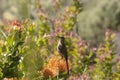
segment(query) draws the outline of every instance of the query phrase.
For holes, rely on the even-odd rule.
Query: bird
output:
[[[65,38],[63,37],[57,36],[59,39],[58,43],[57,48],[58,53],[63,57],[61,58],[65,58],[67,70],[67,74],[69,75],[69,71],[68,58],[68,54],[67,49],[65,43]]]

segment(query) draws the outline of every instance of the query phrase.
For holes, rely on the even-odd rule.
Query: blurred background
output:
[[[116,65],[115,64],[111,64],[113,60],[113,59],[115,55],[116,61],[120,61],[116,58],[116,54],[114,55],[111,53],[117,53],[117,57],[120,57],[120,0],[0,0],[0,32],[1,30],[0,39],[1,40],[0,44],[4,44],[0,46],[0,80],[1,78],[2,72],[5,75],[8,75],[4,73],[8,73],[13,72],[12,78],[17,73],[31,79],[33,79],[30,77],[40,78],[42,76],[39,76],[41,71],[44,66],[50,59],[54,54],[57,55],[56,47],[57,45],[57,39],[53,37],[57,34],[57,35],[62,36],[59,34],[63,34],[71,36],[70,38],[66,38],[66,42],[69,55],[71,61],[73,65],[73,73],[80,74],[78,73],[84,74],[85,69],[87,73],[87,68],[89,64],[94,66],[95,65],[90,62],[98,59],[102,62],[101,63],[100,65],[98,60],[97,65],[94,67],[96,68],[95,72],[92,71],[89,75],[96,77],[96,73],[97,74],[102,72],[101,76],[106,77],[106,75],[110,77],[115,74],[112,74],[111,75],[112,67]],[[110,45],[107,41],[105,35],[110,33],[108,32],[113,32],[117,33],[117,35],[114,39],[113,41],[111,38]],[[11,28],[16,31],[18,27],[19,29],[17,30],[22,31],[22,38],[16,40],[18,36],[14,35],[14,31],[9,32]],[[10,49],[15,47],[15,41],[16,43],[20,40],[26,43],[17,47],[15,50],[20,48],[21,49],[15,52],[12,52],[14,49]],[[18,60],[9,59],[9,54],[15,55],[11,53],[19,53],[19,54],[23,53],[22,56],[17,54]],[[17,68],[9,67],[8,65],[14,64],[16,62],[20,63],[19,62],[21,59],[21,63],[19,67],[18,65],[20,64],[14,65],[18,67]],[[115,76],[117,72],[120,77],[120,68],[116,68]],[[11,41],[12,47],[7,45],[5,41]],[[101,56],[104,60],[106,56],[107,57],[106,62],[101,60]],[[115,50],[116,51],[112,50],[114,46],[112,43],[116,44],[115,45]],[[108,55],[105,55],[107,51],[112,54]],[[5,34],[9,35],[8,40],[7,40]],[[19,73],[19,68],[22,72],[22,75]],[[102,52],[98,49],[102,49],[102,47],[104,52]],[[100,68],[96,67],[99,65],[102,67]],[[47,36],[51,36],[48,40]],[[14,71],[16,68],[18,71]],[[110,72],[110,75],[106,74]],[[15,30],[15,25],[17,26]],[[92,49],[94,49],[92,54]],[[9,64],[4,64],[5,62]],[[94,73],[94,74],[91,75],[91,73]],[[15,40],[13,40],[13,36],[14,38]],[[88,67],[88,71],[89,73],[89,69]],[[5,58],[4,55],[2,54],[5,54]],[[10,72],[7,71],[11,70]],[[107,77],[106,80],[108,80]],[[23,32],[22,30],[23,27]],[[100,52],[101,54],[98,53]],[[80,56],[82,55],[83,57]],[[8,67],[7,69],[6,66]],[[13,69],[12,71],[11,68]],[[104,71],[104,76],[103,74]]]
[[[120,33],[119,35],[120,29],[120,1],[118,0],[84,0],[80,0],[82,4],[82,10],[78,16],[77,17],[77,23],[74,27],[74,31],[76,31],[80,36],[81,38],[86,40],[93,44],[93,46],[97,46],[97,43],[101,43],[103,41],[104,37],[104,35],[103,37],[106,28],[109,28],[117,32],[118,33],[117,36],[114,41],[117,47],[117,51],[119,51],[120,43]],[[64,14],[64,11],[67,6],[71,5],[72,0],[18,0],[0,0],[0,24],[2,24],[2,21],[5,20],[23,20],[29,18],[33,20],[33,21],[37,21],[38,19],[37,11],[36,8],[40,7],[44,10],[45,10],[50,19],[52,19],[57,18],[55,17],[59,15],[57,14]],[[63,6],[58,6],[61,5]]]

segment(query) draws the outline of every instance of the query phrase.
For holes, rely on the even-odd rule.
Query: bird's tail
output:
[[[66,64],[68,76],[69,74],[69,70],[68,59],[66,57],[65,61],[66,59]]]

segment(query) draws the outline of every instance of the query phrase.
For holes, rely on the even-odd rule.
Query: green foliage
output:
[[[20,65],[21,56],[21,52],[22,54],[21,49],[22,47],[20,46],[22,46],[24,42],[24,38],[22,37],[21,39],[21,32],[19,31],[15,31],[11,32],[11,34],[7,35],[4,33],[3,32],[4,35],[6,44],[2,44],[4,45],[4,52],[2,47],[1,56],[2,54],[1,63],[2,65],[1,66],[3,77],[18,77],[22,76],[22,72],[21,71],[18,67],[19,63]]]

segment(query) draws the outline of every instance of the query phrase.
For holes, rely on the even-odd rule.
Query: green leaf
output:
[[[7,39],[7,35],[0,29],[1,32],[5,38],[6,39]]]

